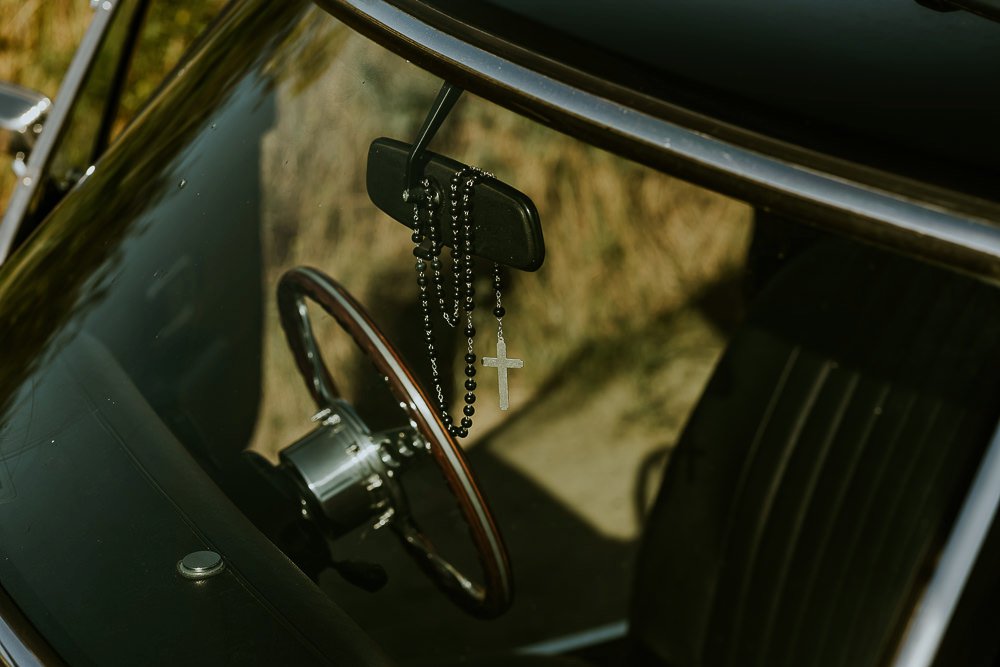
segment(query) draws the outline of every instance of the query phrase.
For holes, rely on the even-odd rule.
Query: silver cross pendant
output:
[[[499,391],[500,409],[506,411],[509,407],[509,393],[507,372],[509,368],[523,368],[524,362],[520,359],[513,359],[507,357],[505,340],[502,338],[498,338],[497,345],[497,357],[486,357],[482,358],[482,362],[483,366],[497,368],[498,372]]]

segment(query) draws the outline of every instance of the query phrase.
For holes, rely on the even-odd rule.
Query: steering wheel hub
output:
[[[336,398],[329,407],[317,414],[318,427],[280,453],[282,464],[307,491],[307,510],[314,516],[321,514],[326,530],[337,537],[374,518],[373,527],[380,528],[388,524],[397,512],[405,508],[405,498],[396,474],[418,456],[428,452],[429,444],[410,427],[373,434],[348,402]]]

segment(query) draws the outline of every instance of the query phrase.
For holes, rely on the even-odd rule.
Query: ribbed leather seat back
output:
[[[830,242],[802,254],[762,292],[719,365],[674,454],[650,518],[639,561],[632,624],[635,649],[655,663],[676,666],[877,665],[890,656],[919,595],[1000,414],[1000,293],[989,286],[899,257],[842,242]]]

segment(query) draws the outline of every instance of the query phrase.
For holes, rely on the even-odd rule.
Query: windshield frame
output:
[[[719,123],[714,119],[649,98],[611,82],[565,66],[457,20],[425,4],[408,0],[318,0],[318,4],[354,29],[432,73],[489,100],[591,144],[756,206],[806,221],[814,225],[956,269],[995,282],[1000,280],[1000,226],[1000,205],[813,152]]]

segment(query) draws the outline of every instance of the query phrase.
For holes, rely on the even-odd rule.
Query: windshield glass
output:
[[[760,211],[594,147],[470,93],[462,95],[429,148],[443,157],[442,210],[410,198],[402,211],[423,221],[420,235],[380,210],[369,195],[369,154],[375,140],[413,141],[443,83],[309,4],[236,2],[26,244],[0,271],[0,326],[8,352],[0,386],[0,584],[69,661],[118,664],[125,653],[144,665],[176,645],[191,655],[234,655],[233,643],[266,662],[290,641],[310,650],[369,634],[393,659],[439,664],[476,657],[583,650],[600,665],[627,655],[656,664],[741,664],[877,664],[896,647],[937,563],[1000,412],[1000,294],[993,285]],[[443,555],[478,583],[484,580],[462,509],[431,457],[414,456],[406,468],[386,448],[364,461],[387,473],[348,478],[327,458],[314,480],[349,479],[343,502],[324,504],[291,456],[315,441],[335,443],[346,458],[375,443],[355,437],[359,422],[319,411],[312,394],[339,392],[371,432],[404,435],[415,408],[385,388],[387,376],[320,307],[284,304],[295,323],[308,311],[331,383],[280,326],[278,289],[283,276],[304,266],[331,276],[368,312],[384,339],[366,330],[369,354],[391,344],[401,356],[393,372],[419,382],[436,411],[438,394],[454,424],[471,417],[470,436],[458,440],[509,551],[515,594],[509,611],[486,623],[449,601],[393,530],[409,508]],[[477,258],[459,283],[460,317],[468,295],[476,302],[471,352],[463,320],[454,328],[451,252],[442,249],[438,268],[422,246],[496,213],[452,200],[450,180],[464,165],[485,169],[470,198],[509,186],[533,201],[544,239],[545,259],[533,273]],[[218,580],[256,603],[233,602],[210,581],[190,582],[175,565],[198,546],[220,550],[227,567]],[[400,478],[409,502],[393,496],[396,518],[368,495]],[[477,226],[469,240],[478,255],[498,246],[496,229]],[[314,615],[317,597],[362,627]],[[115,586],[107,586],[107,554],[117,559]],[[502,410],[501,362],[505,356],[508,400]],[[247,532],[277,548],[248,547]],[[221,521],[223,506],[248,522]],[[995,649],[995,637],[983,632],[983,651]],[[433,355],[425,331],[433,323]]]

